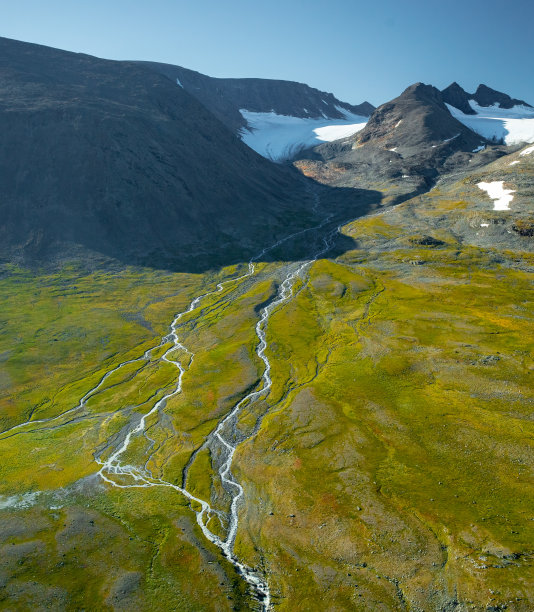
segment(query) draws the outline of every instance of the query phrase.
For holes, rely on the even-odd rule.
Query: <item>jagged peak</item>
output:
[[[498,104],[500,108],[511,108],[515,106],[525,106],[530,107],[532,106],[523,100],[513,98],[507,94],[494,89],[484,84],[479,84],[473,98],[480,106],[490,106],[496,104]]]
[[[495,93],[503,95],[507,95],[486,85],[481,83],[482,84],[479,84],[474,95],[485,93]]]
[[[455,81],[454,81],[447,87],[442,90],[442,93],[449,91],[452,91],[460,93],[467,95],[470,95]]]

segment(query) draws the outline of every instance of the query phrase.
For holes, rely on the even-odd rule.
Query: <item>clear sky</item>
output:
[[[366,99],[377,105],[396,96],[411,83],[421,81],[443,88],[455,80],[470,92],[481,82],[534,104],[534,0],[524,0],[278,0],[0,0],[0,35],[112,59],[144,59],[178,64],[213,76],[278,78],[299,81],[333,93],[345,102],[358,103]]]

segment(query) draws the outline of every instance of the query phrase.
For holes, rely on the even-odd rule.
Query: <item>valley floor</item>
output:
[[[355,246],[335,259],[320,258],[302,267],[291,282],[291,296],[272,309],[265,331],[271,382],[269,392],[244,405],[227,434],[237,444],[230,473],[244,487],[234,551],[237,558],[268,584],[274,610],[530,610],[534,609],[533,346],[532,256],[527,249],[499,250],[484,243],[468,244],[456,233],[440,229],[439,219],[454,210],[458,226],[473,219],[469,206],[477,185],[465,185],[465,192],[440,190],[346,225],[343,230]],[[107,269],[89,274],[71,265],[56,273],[37,273],[5,265],[0,278],[1,307],[0,369],[0,609],[16,610],[245,610],[262,608],[228,556],[204,534],[198,521],[199,503],[179,492],[181,488],[211,506],[207,528],[224,542],[234,490],[220,478],[225,449],[208,443],[217,427],[242,398],[261,387],[265,364],[259,356],[257,324],[266,306],[279,298],[282,283],[300,262],[260,262],[249,276],[247,263],[202,275],[175,274],[139,269]],[[184,369],[180,393],[176,393],[177,366],[160,358],[172,345],[169,326],[177,312],[187,311],[192,299],[234,278],[181,317],[176,328],[180,343],[173,357]],[[132,470],[105,473],[113,484],[98,476],[103,463],[123,444],[129,432],[134,432],[119,464]],[[81,403],[81,399],[119,364],[128,361]],[[167,396],[165,403],[135,430],[158,401]],[[158,479],[174,486],[147,486]]]

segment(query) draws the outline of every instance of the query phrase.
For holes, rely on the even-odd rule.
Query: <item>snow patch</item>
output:
[[[495,200],[493,210],[510,210],[509,204],[514,199],[512,194],[516,192],[516,190],[509,190],[504,188],[504,181],[495,181],[490,183],[485,182],[481,182],[477,184],[480,189],[486,191],[491,199]]]
[[[534,143],[534,110],[524,106],[516,106],[511,109],[503,109],[497,106],[481,107],[470,99],[469,104],[477,114],[468,116],[458,109],[448,104],[447,107],[454,117],[469,128],[489,140],[493,140],[497,142],[504,141],[507,145],[518,144],[522,142]]]
[[[520,161],[518,160],[514,161],[513,161],[508,165],[512,166],[520,163]]]
[[[357,125],[350,124],[346,125],[332,125],[316,128],[312,131],[316,134],[316,138],[321,141],[328,142],[349,137],[361,129],[362,129],[364,124],[360,127]]]
[[[528,155],[534,152],[534,146],[531,146],[521,151],[520,156],[523,156]]]
[[[485,149],[486,147],[485,145],[481,145],[477,147],[471,152],[475,153],[479,152]]]
[[[480,223],[480,227],[489,227],[489,223]]]
[[[183,85],[179,79],[180,78],[176,78],[176,81],[177,85],[183,88],[184,88]]]
[[[323,116],[323,118],[304,118],[277,114],[273,112],[267,113],[259,113],[241,109],[241,114],[247,123],[247,128],[242,128],[239,135],[244,143],[261,155],[273,161],[281,162],[294,157],[299,151],[316,146],[322,142],[330,142],[338,139],[350,137],[362,129],[368,121],[368,117],[355,115],[344,109],[339,108],[346,119],[334,119]]]
[[[395,148],[387,149],[392,152],[396,152],[398,147],[393,147]]]
[[[439,144],[442,144],[447,143],[455,139],[460,136],[460,132],[452,137],[444,140]],[[440,145],[432,145],[432,148],[436,148]]]
[[[490,106],[480,106],[474,99],[469,100],[469,104],[474,111],[479,115],[490,116],[507,119],[514,118],[534,118],[534,109],[523,105],[517,105],[509,109],[502,108],[497,104]]]

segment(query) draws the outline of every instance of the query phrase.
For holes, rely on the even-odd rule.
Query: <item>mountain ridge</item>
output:
[[[246,146],[194,97],[162,75],[134,62],[118,62],[0,38],[0,120],[4,145],[0,153],[0,174],[3,197],[0,206],[1,255],[5,259],[45,261],[58,254],[94,251],[131,262],[176,266],[210,266],[224,252],[230,259],[258,251],[258,244],[285,234],[292,225],[300,228],[310,215],[311,201],[300,177],[291,168],[271,164]]]
[[[331,93],[323,92],[305,84],[292,81],[255,78],[216,78],[179,66],[154,62],[141,62],[174,81],[178,81],[187,91],[196,97],[224,123],[235,132],[248,125],[239,111],[244,109],[250,112],[273,112],[277,114],[305,118],[316,118],[327,117],[333,119],[344,119],[343,110],[353,114],[369,116],[375,107],[367,102],[355,105],[340,101]]]
[[[404,197],[428,190],[441,175],[486,163],[503,154],[502,150],[491,146],[487,140],[470,129],[452,115],[443,100],[441,93],[437,88],[419,82],[410,86],[398,97],[378,107],[371,116],[364,128],[353,136],[344,140],[318,146],[295,164],[306,174],[329,185],[348,187],[359,185],[374,188],[396,194],[391,203],[398,203]]]
[[[469,103],[470,99],[474,101],[480,106],[485,107],[496,105],[500,108],[506,109],[510,109],[516,106],[525,106],[531,108],[533,107],[525,101],[513,98],[507,94],[491,88],[483,84],[479,84],[475,93],[471,94],[465,91],[456,81],[443,90],[441,92],[444,101],[465,113],[473,115],[478,113]]]

